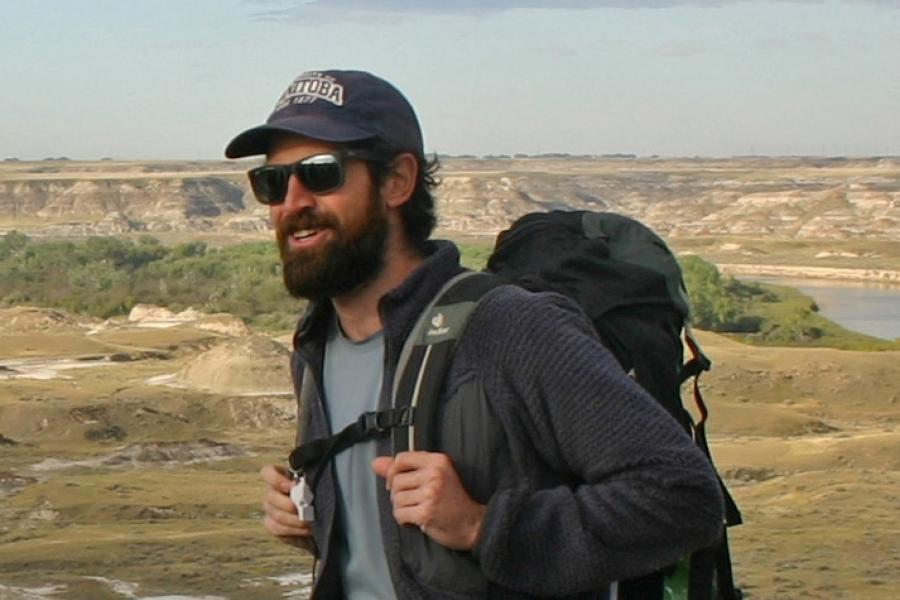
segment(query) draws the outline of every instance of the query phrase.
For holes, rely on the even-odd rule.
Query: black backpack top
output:
[[[681,331],[689,323],[689,307],[678,263],[661,238],[638,221],[614,213],[555,212],[527,214],[498,236],[495,249],[488,262],[487,270],[533,291],[555,291],[574,299],[587,314],[604,344],[630,374],[689,431],[691,419],[682,406],[679,393],[680,383],[692,374],[710,368],[709,360],[698,351],[689,368],[684,371]]]

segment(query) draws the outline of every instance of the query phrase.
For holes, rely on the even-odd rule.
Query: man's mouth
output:
[[[327,239],[329,230],[334,234],[337,230],[337,224],[325,216],[305,215],[303,217],[287,220],[281,224],[281,235],[286,250],[290,249],[301,250],[311,249]]]
[[[326,227],[315,227],[313,228],[302,228],[292,230],[286,237],[286,247],[298,250],[311,249],[326,239],[322,236],[330,229]]]

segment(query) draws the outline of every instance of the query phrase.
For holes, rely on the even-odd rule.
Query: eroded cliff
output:
[[[441,228],[452,232],[491,235],[529,211],[571,208],[614,211],[637,217],[669,238],[703,235],[731,235],[796,239],[861,239],[900,240],[900,159],[745,159],[711,160],[569,158],[502,158],[480,159],[444,158],[441,172],[443,181],[437,192]],[[254,201],[243,173],[246,164],[213,162],[184,164],[86,163],[64,161],[52,164],[8,162],[0,165],[0,228],[16,228],[30,234],[70,236],[135,232],[262,232],[268,228],[267,209]]]

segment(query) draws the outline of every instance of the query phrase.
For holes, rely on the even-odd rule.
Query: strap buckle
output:
[[[385,414],[384,412],[372,411],[363,413],[360,417],[360,423],[365,434],[380,434],[389,431],[390,426],[379,422],[379,418]]]
[[[389,432],[395,428],[400,427],[408,427],[412,425],[414,410],[410,407],[383,410],[379,411],[371,411],[361,414],[357,423],[357,427],[364,438],[376,437]]]

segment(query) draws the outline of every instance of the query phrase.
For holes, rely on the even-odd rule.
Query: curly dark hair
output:
[[[432,191],[441,183],[437,173],[440,167],[440,163],[435,153],[430,159],[426,156],[413,153],[417,163],[417,181],[410,199],[402,205],[400,210],[406,235],[417,250],[423,253],[427,241],[436,225],[437,220],[435,208],[435,201]],[[361,150],[378,157],[378,160],[367,160],[366,164],[374,185],[379,188],[391,170],[391,162],[400,152],[387,147],[376,140],[368,140],[363,142],[349,145],[353,150]]]

